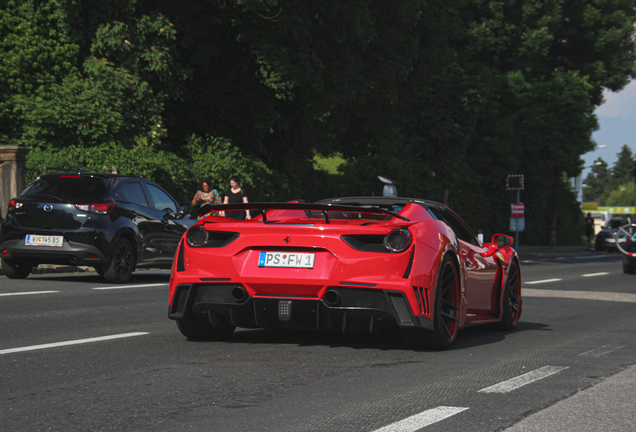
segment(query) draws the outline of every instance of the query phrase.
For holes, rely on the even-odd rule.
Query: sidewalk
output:
[[[627,369],[607,378],[603,381],[528,417],[503,432],[569,432],[573,431],[582,432],[593,432],[602,431],[606,432],[634,430],[636,423],[636,411],[635,407],[636,395],[636,367],[630,365]]]

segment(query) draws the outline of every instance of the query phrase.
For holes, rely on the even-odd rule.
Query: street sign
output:
[[[524,203],[512,203],[511,206],[511,218],[523,218],[524,216]]]
[[[506,190],[524,190],[524,175],[522,174],[517,174],[515,175],[508,175],[506,179]]]

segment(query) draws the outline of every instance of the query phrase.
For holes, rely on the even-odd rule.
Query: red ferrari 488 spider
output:
[[[495,234],[490,243],[481,244],[470,228],[448,206],[428,200],[379,197],[348,197],[322,200],[316,203],[258,203],[205,206],[197,211],[203,215],[211,210],[251,210],[255,217],[245,221],[211,215],[191,227],[182,239],[173,263],[169,291],[169,318],[176,320],[181,333],[191,339],[224,340],[231,336],[236,327],[376,332],[387,327],[397,328],[404,343],[411,347],[449,348],[462,327],[498,322],[502,329],[512,330],[522,313],[520,264],[510,236]]]

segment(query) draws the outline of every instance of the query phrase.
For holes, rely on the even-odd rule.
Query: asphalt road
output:
[[[486,327],[463,330],[450,351],[416,351],[403,348],[395,334],[376,336],[238,330],[230,342],[188,342],[167,317],[167,271],[146,271],[135,273],[130,283],[123,286],[107,285],[93,273],[38,275],[17,281],[0,276],[0,431],[387,431],[488,431],[571,430],[629,430],[635,421],[631,390],[636,374],[629,366],[636,362],[636,346],[632,340],[636,323],[636,276],[623,274],[618,254],[525,260],[522,265],[524,303],[522,319],[513,333]],[[582,420],[590,429],[572,426]]]

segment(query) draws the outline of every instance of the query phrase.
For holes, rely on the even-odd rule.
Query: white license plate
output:
[[[259,258],[258,267],[273,267],[296,268],[314,268],[315,253],[270,252],[260,251]]]
[[[26,235],[25,240],[25,245],[49,246],[58,247],[63,247],[63,236],[58,236]]]

